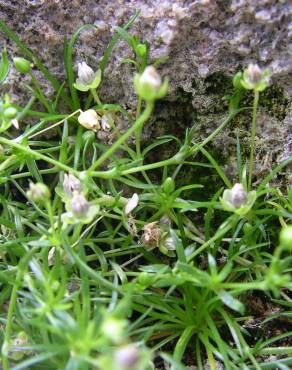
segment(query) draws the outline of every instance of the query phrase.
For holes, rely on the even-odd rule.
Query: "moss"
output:
[[[284,120],[285,117],[287,113],[287,110],[289,102],[287,98],[284,96],[284,92],[282,88],[277,85],[272,85],[261,94],[260,98],[260,102],[261,106],[265,107],[268,113],[275,117],[280,121]]]

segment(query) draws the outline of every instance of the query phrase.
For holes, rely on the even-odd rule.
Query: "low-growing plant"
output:
[[[1,201],[0,274],[1,364],[3,369],[72,369],[133,370],[153,369],[159,356],[174,369],[183,369],[191,363],[201,370],[207,361],[211,370],[223,363],[224,369],[288,369],[292,362],[292,348],[282,343],[292,332],[284,331],[267,337],[261,332],[255,338],[248,324],[254,320],[253,313],[245,309],[253,295],[264,296],[276,311],[261,318],[261,326],[270,321],[289,317],[291,283],[290,274],[292,239],[291,223],[292,211],[292,191],[269,186],[270,182],[292,159],[288,159],[277,166],[265,177],[254,183],[253,175],[257,110],[261,93],[270,83],[268,71],[252,64],[233,78],[234,92],[228,97],[229,107],[226,117],[210,135],[198,143],[193,128],[187,128],[183,141],[169,134],[143,144],[141,134],[152,113],[157,99],[163,99],[167,93],[168,79],[160,76],[155,67],[160,61],[150,60],[149,45],[127,31],[136,18],[137,14],[124,26],[115,28],[115,34],[98,66],[93,69],[83,60],[78,65],[77,78],[73,68],[73,48],[79,34],[90,25],[81,26],[65,44],[64,53],[66,81],[58,81],[31,50],[0,20],[0,28],[18,47],[23,57],[15,56],[12,63],[21,76],[26,73],[32,83],[28,87],[31,97],[25,107],[21,107],[6,94],[0,100],[0,197]],[[130,47],[134,56],[122,60],[133,65],[133,83],[137,96],[137,109],[132,113],[121,105],[105,101],[97,90],[103,81],[106,66],[115,45],[122,38]],[[207,145],[242,112],[252,110],[250,157],[245,160],[242,156],[239,140],[237,147],[238,179],[229,179]],[[218,180],[213,193],[202,198],[200,175],[201,165],[215,172]],[[196,183],[178,185],[182,167],[197,170]],[[35,73],[36,69],[40,71],[56,91],[52,98],[47,98]],[[10,58],[4,49],[0,69],[0,82],[4,83],[9,73]],[[169,158],[150,162],[152,156],[171,144],[176,152]],[[253,107],[241,107],[242,96],[252,89],[254,96]],[[193,160],[200,154],[211,163]],[[136,138],[134,147],[128,139]]]

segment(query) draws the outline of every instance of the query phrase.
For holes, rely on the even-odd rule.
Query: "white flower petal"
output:
[[[139,201],[139,197],[138,197],[137,193],[134,193],[132,197],[129,200],[126,205],[124,211],[125,215],[127,215],[131,213],[137,206]]]

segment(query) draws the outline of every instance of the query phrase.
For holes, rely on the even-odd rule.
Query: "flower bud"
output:
[[[83,194],[77,193],[79,192],[74,192],[70,205],[72,213],[75,217],[79,218],[86,217],[87,214],[89,209],[89,203]]]
[[[86,62],[81,62],[83,63],[78,63],[78,78],[80,83],[84,85],[90,85],[93,81],[95,77],[95,74],[92,68],[88,66]]]
[[[230,189],[226,189],[223,193],[222,199],[220,197],[220,202],[225,210],[229,212],[233,212],[241,216],[247,214],[251,209],[257,198],[257,194],[256,191],[250,191],[247,193],[241,183],[237,183]]]
[[[154,282],[155,278],[154,274],[151,274],[147,272],[141,272],[138,277],[138,282],[142,285],[146,287],[150,285]]]
[[[89,90],[90,89],[96,89],[99,85],[101,81],[102,74],[101,69],[97,69],[99,70],[95,72],[84,62],[80,63],[78,63],[78,77],[73,85],[76,89],[85,92]]]
[[[31,70],[31,66],[29,61],[24,58],[20,57],[14,57],[13,60],[14,66],[18,72],[26,74],[30,72]]]
[[[82,185],[79,179],[78,180],[75,176],[70,173],[64,175],[63,185],[63,189],[68,196],[72,196],[73,192],[78,192],[82,191]]]
[[[78,122],[83,126],[88,129],[95,131],[96,131],[101,128],[100,127],[99,121],[100,117],[97,114],[92,108],[81,113],[78,118]]]
[[[162,83],[161,78],[160,76],[156,70],[153,66],[149,66],[147,67],[146,67],[140,78],[140,84],[143,85],[147,85],[151,87],[154,90],[158,91],[161,86]]]
[[[116,352],[114,357],[116,365],[120,367],[119,368],[124,370],[128,369],[132,369],[138,362],[140,358],[140,353],[137,347],[133,345],[127,345],[127,346],[119,348]]]
[[[105,337],[109,338],[111,340],[115,343],[117,343],[121,341],[126,331],[126,327],[127,321],[112,317],[111,318],[110,316],[105,318],[102,324],[101,331]]]
[[[262,91],[269,85],[270,74],[268,69],[266,69],[262,70],[257,64],[249,64],[248,68],[244,70],[243,75],[243,79],[242,77],[241,83],[244,88],[249,90]]]
[[[44,184],[43,183],[39,183],[33,184],[35,183],[30,183],[29,185],[29,189],[26,194],[28,198],[35,202],[42,202],[47,201],[50,197],[50,191],[48,187]]]
[[[292,249],[292,226],[290,225],[288,226],[283,228],[280,233],[280,245],[287,250],[291,251]]]
[[[124,211],[125,215],[129,215],[137,206],[139,201],[139,198],[137,194],[138,193],[134,193],[132,197],[129,200],[126,205],[124,209]]]
[[[242,76],[242,72],[237,72],[234,76],[232,82],[233,82],[233,86],[237,89],[242,89],[242,83],[241,85]]]
[[[247,194],[243,187],[243,185],[239,183],[236,183],[230,191],[230,203],[236,208],[238,208],[245,204],[247,200]]]
[[[87,143],[88,141],[89,144],[93,142],[95,138],[95,135],[93,131],[85,131],[83,134],[82,138],[84,143]]]
[[[9,120],[13,119],[17,116],[18,112],[16,108],[9,106],[11,107],[6,108],[3,113],[5,118],[9,119]]]
[[[168,81],[166,80],[162,83],[161,77],[153,66],[148,66],[141,75],[137,74],[134,79],[134,85],[137,93],[141,97],[147,101],[152,101],[161,98],[166,94],[168,85]]]
[[[137,55],[141,57],[145,56],[147,52],[147,46],[145,44],[139,43],[136,47],[135,52],[136,50]]]
[[[167,177],[162,186],[163,190],[166,194],[171,194],[175,189],[175,184],[174,180],[171,177]]]
[[[248,81],[252,84],[254,84],[258,83],[261,79],[262,75],[262,71],[258,65],[256,64],[249,64],[248,68],[247,69],[246,77]]]

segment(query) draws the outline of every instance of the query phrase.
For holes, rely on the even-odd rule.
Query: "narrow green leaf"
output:
[[[2,57],[0,63],[0,84],[4,82],[8,74],[10,65],[9,66],[8,55],[6,50],[5,48],[2,52]]]

